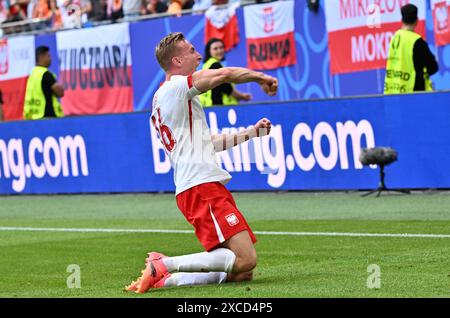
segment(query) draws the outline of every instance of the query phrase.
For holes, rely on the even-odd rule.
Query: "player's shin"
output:
[[[220,284],[225,282],[227,277],[227,273],[223,272],[198,273],[187,273],[184,272],[180,273],[174,273],[170,275],[170,277],[165,280],[164,287],[181,286],[203,285],[212,284]]]
[[[205,252],[180,256],[164,258],[163,260],[164,264],[169,272],[225,272],[229,273],[232,269],[236,258],[235,254],[231,250],[224,248],[219,248],[209,252]]]

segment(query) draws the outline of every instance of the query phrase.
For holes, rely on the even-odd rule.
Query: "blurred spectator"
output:
[[[73,0],[76,1],[81,8],[81,14],[82,22],[84,25],[87,21],[88,23],[88,16],[89,14],[92,10],[92,1],[90,0]],[[99,1],[97,0],[92,0],[95,1]]]
[[[32,17],[34,18],[45,19],[49,19],[51,15],[51,11],[49,9],[49,1],[47,0],[38,0],[37,4],[35,4],[33,8],[33,12]]]
[[[23,13],[24,13],[25,17],[26,17],[28,5],[29,5],[30,0],[10,0],[10,6],[14,5],[12,4],[14,3],[18,5]]]
[[[208,9],[212,4],[212,0],[195,0],[195,2],[192,9],[193,9],[194,12],[199,11],[204,11]]]
[[[213,5],[223,5],[231,3],[239,2],[240,4],[240,0],[197,0],[193,1],[195,2],[192,8],[195,11],[204,11],[206,10]]]
[[[88,22],[88,15],[92,10],[92,4],[90,0],[57,0],[56,5],[59,8],[63,24],[65,28],[69,28],[80,27],[84,24]]]
[[[47,69],[51,64],[51,57],[49,48],[45,46],[39,46],[36,50],[36,65],[33,69],[27,81],[24,108],[23,119],[40,119],[46,117],[62,117],[64,116],[62,108],[57,98],[64,97],[64,87],[56,81],[56,76]]]
[[[181,0],[170,0],[170,3],[168,7],[168,13],[171,14],[178,16],[181,16],[182,7],[183,5],[183,1]]]
[[[107,15],[108,19],[110,19],[114,21],[118,19],[123,18],[123,4],[122,0],[108,0],[107,3]]]
[[[22,6],[18,0],[11,0],[10,3],[9,11],[8,16],[8,20],[19,21],[25,20],[26,18],[26,6],[24,10],[23,3]]]
[[[183,10],[187,10],[192,9],[195,2],[194,0],[183,0],[182,10],[183,8]]]
[[[181,11],[183,10],[187,10],[192,8],[194,4],[194,1],[190,0],[170,0],[170,2],[167,13],[174,14],[174,15],[181,16]]]
[[[26,8],[24,11],[23,7],[23,3],[21,3],[17,0],[10,0],[10,6],[7,15],[7,19],[3,21],[4,24],[8,23],[19,22],[25,20],[26,20]],[[17,26],[7,27],[3,27],[4,34],[9,34],[22,32],[22,31],[28,29],[21,26]]]
[[[34,28],[39,30],[40,29],[45,29],[51,27],[51,22],[52,12],[49,7],[49,1],[47,0],[40,0],[36,3],[34,3],[32,15],[33,20],[34,19],[40,19],[45,21],[43,21],[33,25]]]
[[[56,29],[63,28],[64,26],[62,19],[61,12],[58,6],[57,5],[56,0],[50,0],[49,3],[49,8],[52,13],[51,20],[51,24],[52,28]]]
[[[93,22],[98,21],[106,20],[107,16],[107,0],[93,0],[92,3],[92,9],[90,13],[88,14],[89,20]]]
[[[94,22],[109,19],[114,21],[121,18],[131,18],[139,15],[163,13],[167,12],[174,15],[181,16],[182,10],[190,10],[202,12],[212,5],[218,5],[236,2],[240,2],[240,0],[0,0],[0,23],[8,23],[22,21],[28,19],[38,18],[45,21],[23,26],[3,27],[4,34],[8,34],[25,31],[32,29],[42,29],[52,27],[53,29],[78,27],[91,25]],[[76,18],[81,15],[81,20]]]
[[[4,22],[8,17],[8,12],[6,4],[6,0],[0,0],[0,23]]]
[[[225,5],[234,3],[238,2],[239,3],[242,1],[238,0],[212,0],[212,5]],[[274,0],[269,0],[272,1]]]
[[[38,5],[39,0],[30,0],[27,9],[27,18],[29,19],[33,19],[33,15],[35,7]]]
[[[124,19],[128,19],[139,16],[145,8],[146,2],[145,0],[123,0],[123,9]]]
[[[159,0],[148,0],[147,3],[145,10],[145,14],[152,14],[163,13],[167,12],[168,8],[167,4],[163,1]]]

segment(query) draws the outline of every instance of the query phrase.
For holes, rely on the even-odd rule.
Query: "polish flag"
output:
[[[234,3],[227,6],[218,6],[212,5],[205,13],[205,44],[212,38],[216,38],[221,39],[224,43],[225,47],[225,51],[228,51],[237,45],[239,41],[239,36],[238,21],[236,15],[236,10],[239,6],[239,3]]]
[[[294,37],[294,1],[281,1],[264,4],[247,6],[244,9],[244,17],[246,34],[248,67],[252,69],[264,70],[277,68],[295,64],[296,62],[296,47]]]
[[[56,33],[60,65],[60,81],[66,90],[62,101],[65,115],[101,114],[106,113],[121,113],[133,111],[132,64],[130,44],[129,27],[128,23],[122,23],[61,32]]]
[[[444,46],[450,44],[450,0],[432,0],[431,3],[434,21],[435,42],[437,46]]]
[[[16,37],[1,39],[0,42],[0,89],[3,94],[4,103],[3,107],[5,120],[19,120],[23,118],[23,109],[26,89],[27,79],[35,64],[35,45],[34,36],[24,36],[22,37]]]

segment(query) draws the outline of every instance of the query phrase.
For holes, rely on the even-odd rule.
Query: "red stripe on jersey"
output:
[[[158,133],[159,134],[160,134],[156,121],[155,116],[151,116],[151,117],[153,124],[154,127]]]
[[[189,119],[189,123],[190,131],[191,143],[192,141],[192,134],[193,136],[192,129],[192,101],[190,100],[188,100]]]
[[[189,117],[189,121],[190,133],[191,143],[192,141],[192,105],[192,101],[190,100],[188,100],[188,105]],[[193,86],[193,82],[192,75],[190,75],[187,77],[188,87],[190,90]]]

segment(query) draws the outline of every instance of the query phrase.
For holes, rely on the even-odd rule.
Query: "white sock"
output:
[[[235,254],[231,250],[224,248],[219,248],[209,252],[205,252],[180,256],[164,258],[162,260],[168,271],[172,273],[177,272],[231,272],[236,258]]]
[[[164,286],[165,287],[179,286],[196,285],[219,284],[226,282],[227,273],[223,272],[196,273],[187,273],[183,272],[181,273],[174,273],[165,281]]]

